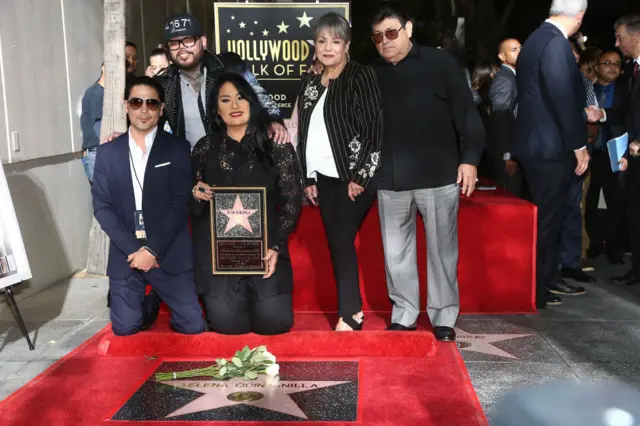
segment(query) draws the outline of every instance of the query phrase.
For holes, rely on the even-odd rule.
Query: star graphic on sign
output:
[[[210,380],[175,380],[160,382],[166,385],[202,393],[203,395],[169,414],[165,418],[174,417],[204,411],[244,404],[286,414],[303,419],[309,419],[306,415],[289,395],[297,393],[349,383],[349,381],[281,381],[277,383],[269,384],[265,376],[261,376],[253,381],[247,381],[242,378],[234,378],[228,381]]]
[[[300,22],[300,28],[302,28],[304,26],[310,27],[310,21],[314,18],[312,17],[307,16],[306,11],[304,11],[302,17],[297,17],[296,20],[297,18]]]
[[[249,222],[248,218],[259,210],[255,209],[245,209],[240,199],[240,195],[237,195],[233,207],[230,209],[225,209],[219,210],[229,218],[226,228],[224,232],[226,233],[230,230],[236,226],[241,226],[245,229],[251,233],[253,233],[253,230]]]
[[[284,21],[282,21],[282,23],[279,25],[277,25],[278,30],[279,28],[279,33],[288,33],[287,30],[287,29],[289,26],[284,23]]]
[[[269,31],[265,29],[266,30],[263,30],[262,34],[264,35],[262,36],[267,36],[269,35]]]
[[[232,31],[229,29],[227,29],[226,32],[229,33]]]
[[[250,32],[250,35],[252,36],[255,34],[252,32]]]
[[[254,24],[257,25],[258,23],[257,19],[255,22],[254,20]]]
[[[491,344],[492,343],[519,338],[530,336],[534,334],[472,334],[458,328],[455,329],[457,337],[456,339],[458,347],[462,350],[477,352],[512,359],[518,359],[517,357]]]
[[[231,16],[231,20],[235,20],[235,16]]]
[[[246,23],[242,22],[240,22],[239,25],[240,28],[244,29],[246,25]]]

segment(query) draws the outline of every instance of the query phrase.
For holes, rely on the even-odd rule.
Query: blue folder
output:
[[[614,173],[619,171],[620,167],[619,163],[627,149],[628,145],[628,133],[623,134],[623,135],[616,138],[612,139],[607,142],[607,146],[610,158],[611,168]]]

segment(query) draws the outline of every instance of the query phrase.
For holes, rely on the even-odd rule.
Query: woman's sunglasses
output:
[[[128,106],[133,110],[138,110],[146,103],[147,107],[150,111],[154,112],[159,110],[161,104],[160,100],[151,98],[152,99],[132,98],[128,100]]]
[[[383,42],[385,37],[389,40],[392,41],[397,39],[401,30],[405,29],[404,25],[398,29],[389,29],[383,32],[377,32],[372,35],[372,39],[375,44],[379,44]]]

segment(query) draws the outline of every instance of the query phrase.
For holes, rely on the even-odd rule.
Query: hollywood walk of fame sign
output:
[[[358,403],[358,361],[309,361],[305,362],[281,362],[280,379],[275,381],[261,375],[257,380],[249,381],[239,378],[223,381],[200,378],[182,379],[156,382],[152,375],[114,415],[111,420],[223,421],[357,421]],[[163,363],[156,372],[199,368],[201,363],[184,362],[180,363]]]
[[[211,216],[213,275],[227,275],[231,274],[252,275],[266,274],[266,265],[263,259],[266,255],[267,235],[266,187],[213,187],[213,196],[210,204]]]
[[[497,342],[530,336],[533,334],[472,334],[458,328],[456,328],[456,341],[459,349],[481,353],[512,359],[518,359],[517,357],[499,348],[492,344]]]
[[[215,16],[215,31],[216,53],[227,52],[237,53],[247,64],[249,69],[278,105],[285,120],[291,117],[300,83],[301,77],[307,73],[315,54],[313,28],[318,19],[329,12],[335,12],[349,19],[349,2],[321,3],[232,3],[216,2],[214,6]]]

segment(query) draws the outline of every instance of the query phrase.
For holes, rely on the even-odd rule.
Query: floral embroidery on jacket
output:
[[[348,147],[351,153],[349,156],[350,163],[349,164],[349,169],[351,170],[355,169],[356,165],[356,163],[360,155],[361,145],[361,144],[358,140],[359,135],[353,138],[353,139],[348,145]]]
[[[370,162],[366,163],[363,168],[358,171],[358,174],[364,177],[364,178],[369,177],[373,177],[377,169],[379,164],[380,152],[378,151],[370,154]]]
[[[308,85],[305,89],[303,97],[304,99],[304,107],[305,109],[312,105],[313,101],[317,100],[319,93],[318,89],[314,86],[312,85]]]

